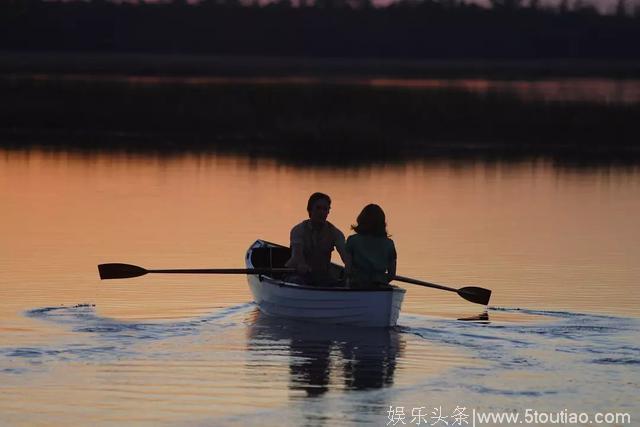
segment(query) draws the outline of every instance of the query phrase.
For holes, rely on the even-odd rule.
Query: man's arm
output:
[[[310,269],[304,257],[304,242],[302,233],[298,226],[292,228],[290,235],[290,245],[292,253],[290,259],[285,263],[285,267],[290,268],[295,268],[299,274],[309,273]]]
[[[351,270],[351,257],[346,249],[345,242],[345,236],[341,231],[336,228],[335,246],[345,266],[346,273],[349,273]]]

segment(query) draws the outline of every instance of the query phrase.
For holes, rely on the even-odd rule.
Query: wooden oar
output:
[[[99,275],[102,280],[111,279],[131,278],[141,276],[150,273],[191,274],[259,274],[282,273],[293,273],[296,269],[284,268],[223,269],[154,269],[150,270],[134,265],[119,263],[98,264]],[[458,289],[448,287],[419,280],[407,277],[395,275],[392,280],[438,289],[445,290],[458,293],[462,298],[475,303],[483,305],[488,305],[491,294],[491,290],[478,287],[465,287]]]
[[[491,290],[479,287],[465,287],[457,289],[445,286],[427,282],[407,277],[395,275],[392,280],[438,289],[455,292],[463,298],[474,303],[484,305],[488,305],[491,294]]]
[[[109,263],[98,265],[99,274],[101,279],[116,279],[138,277],[150,273],[188,274],[259,274],[282,273],[292,273],[296,270],[287,268],[255,268],[249,269],[231,268],[223,269],[154,269],[150,270],[134,265],[119,263]]]

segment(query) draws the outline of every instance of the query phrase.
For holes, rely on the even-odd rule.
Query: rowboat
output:
[[[286,274],[282,273],[248,274],[248,283],[259,310],[266,315],[312,322],[367,327],[392,327],[396,325],[406,290],[396,286],[380,289],[355,289],[346,287],[341,279],[344,275],[344,268],[332,263],[331,274],[339,285],[328,287],[320,287],[294,283],[287,280]],[[283,268],[291,253],[290,248],[262,240],[257,240],[248,248],[245,261],[247,269],[260,269],[265,270]]]
[[[99,275],[102,280],[138,277],[150,273],[173,274],[246,274],[255,301],[260,311],[269,316],[341,325],[373,327],[392,327],[396,325],[404,296],[405,290],[396,286],[390,286],[372,289],[358,289],[345,286],[344,275],[344,268],[335,264],[331,264],[332,285],[321,287],[296,283],[288,276],[293,270],[284,267],[291,254],[290,248],[258,239],[248,248],[246,256],[246,268],[147,269],[136,265],[119,263],[98,264]],[[471,302],[487,306],[491,296],[491,290],[473,286],[462,287],[458,289],[403,276],[393,275],[392,280],[456,293],[461,297]]]

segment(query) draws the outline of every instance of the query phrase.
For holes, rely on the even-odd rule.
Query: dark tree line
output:
[[[563,154],[572,158],[587,154],[596,158],[613,155],[631,161],[640,159],[637,125],[640,117],[640,104],[606,104],[602,103],[525,101],[506,93],[479,94],[455,90],[435,90],[427,91],[328,85],[277,86],[265,85],[131,85],[112,81],[34,80],[26,79],[0,79],[0,93],[4,96],[0,108],[0,146],[26,147],[37,144],[70,148],[176,150],[220,149],[243,154],[271,154],[302,159],[324,159],[332,161],[402,158],[407,159],[422,155],[471,153],[509,153],[518,155]]]
[[[563,0],[556,8],[542,7],[538,0],[491,0],[492,8],[485,8],[455,0],[402,0],[383,8],[374,8],[370,0],[299,0],[281,0],[260,6],[256,0],[205,0],[195,5],[179,0],[167,3],[113,3],[103,0],[88,2],[47,2],[39,0],[6,0],[0,4],[0,49],[9,50],[187,53],[225,55],[266,55],[320,57],[445,58],[597,58],[640,59],[640,14],[631,11],[625,0],[619,0],[616,14],[604,16],[583,0]]]

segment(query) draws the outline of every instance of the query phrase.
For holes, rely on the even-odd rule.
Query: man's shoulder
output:
[[[293,226],[290,232],[291,242],[292,246],[295,243],[302,243],[304,240],[305,232],[306,234],[307,222],[309,220],[305,220],[300,223]]]
[[[292,231],[297,230],[304,230],[304,229],[307,225],[309,221],[310,220],[303,220],[303,221],[297,224],[292,227]]]
[[[329,227],[330,232],[335,236],[340,238],[344,240],[345,237],[343,232],[331,223],[328,220],[326,223]]]

